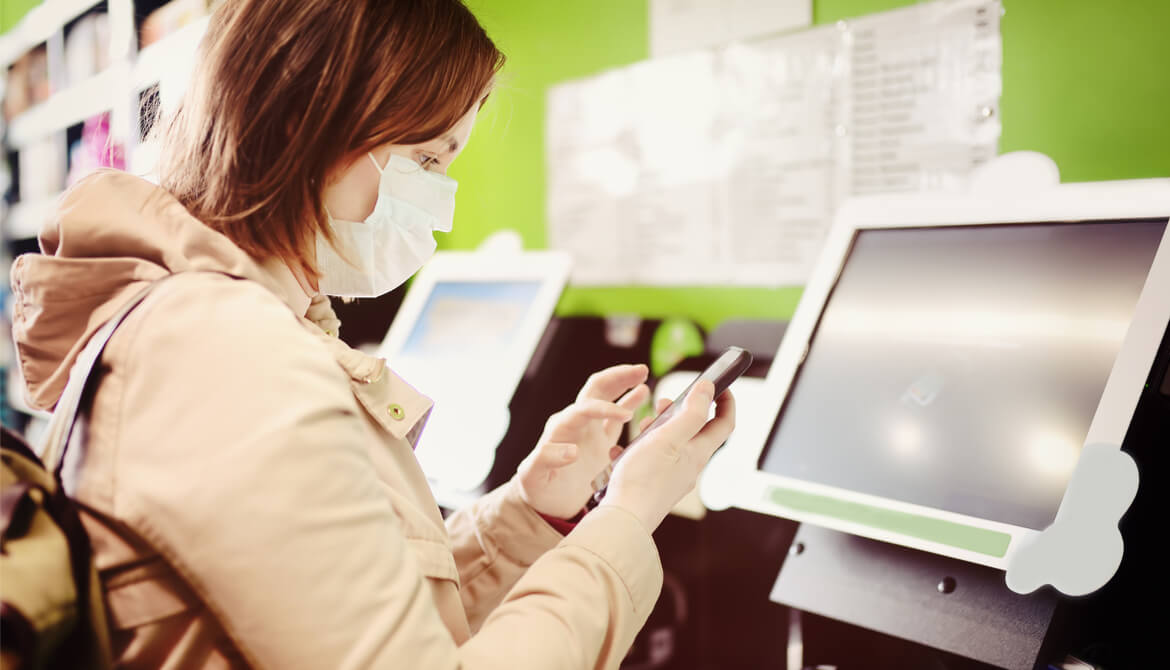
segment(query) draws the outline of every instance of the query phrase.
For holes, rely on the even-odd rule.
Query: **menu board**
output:
[[[782,36],[646,61],[552,88],[547,107],[548,218],[550,245],[574,256],[573,283],[580,285],[803,285],[838,204],[852,194],[961,187],[972,168],[996,155],[1000,77],[999,2],[984,0],[943,0]]]

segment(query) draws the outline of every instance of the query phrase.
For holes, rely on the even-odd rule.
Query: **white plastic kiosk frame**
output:
[[[1170,316],[1170,233],[1164,224],[1170,213],[1170,179],[1062,185],[1001,198],[915,195],[866,198],[848,202],[840,211],[765,381],[766,412],[739,418],[737,430],[704,472],[699,492],[708,508],[740,507],[1006,570],[1008,587],[1025,594],[1047,583],[1072,596],[1090,592],[1107,582],[1119,565],[1122,547],[1117,523],[1137,492],[1137,473],[1131,458],[1120,449]],[[992,320],[987,329],[1039,328],[1058,340],[1067,329],[1088,329],[1072,335],[1112,339],[1116,353],[1098,401],[1082,443],[1073,445],[1071,461],[1064,464],[1062,495],[1054,521],[1048,526],[1005,521],[994,513],[959,513],[936,505],[908,502],[899,495],[876,495],[812,480],[792,471],[782,475],[765,469],[766,451],[781,426],[805,362],[817,352],[817,336],[859,238],[870,231],[941,229],[979,231],[991,226],[1024,231],[1021,227],[1076,226],[1144,220],[1162,229],[1150,241],[1152,260],[1128,322],[1044,322],[1044,316],[1012,314],[1024,321],[998,322],[994,305],[967,317]],[[927,364],[925,374],[910,376],[902,399],[910,408],[925,407],[946,390],[944,373],[932,374]],[[829,444],[835,463],[847,464],[853,457],[850,444]],[[905,433],[890,440],[911,445],[922,437],[913,427],[892,427]],[[871,314],[859,329],[883,329],[882,314]],[[1051,442],[1050,461],[1068,457],[1069,451]],[[954,314],[927,312],[939,320],[954,319]],[[946,481],[934,492],[947,500]],[[1017,389],[1005,388],[1003,395],[1008,398]],[[1044,258],[1036,259],[1041,274]],[[997,491],[984,491],[993,500]],[[866,367],[874,361],[858,359]]]
[[[455,508],[474,498],[475,491],[489,475],[496,449],[508,429],[508,404],[538,345],[566,283],[571,265],[570,257],[561,251],[482,250],[438,252],[416,275],[377,354],[387,360],[391,370],[436,402],[415,450],[440,503]]]

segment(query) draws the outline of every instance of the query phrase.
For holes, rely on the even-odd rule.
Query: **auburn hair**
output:
[[[323,206],[323,191],[332,172],[362,153],[384,144],[419,144],[450,130],[474,105],[481,104],[505,59],[462,0],[229,0],[213,11],[190,87],[168,122],[160,125],[159,182],[197,218],[261,261],[275,256],[316,282],[315,242],[318,235],[335,243]]]

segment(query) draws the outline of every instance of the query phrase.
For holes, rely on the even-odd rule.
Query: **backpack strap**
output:
[[[167,277],[151,283],[132,298],[93,335],[72,366],[66,386],[53,412],[40,453],[42,462],[46,470],[53,473],[55,480],[60,481],[65,456],[81,404],[82,397],[96,364],[113,333],[131,311],[140,304],[153,289]]]

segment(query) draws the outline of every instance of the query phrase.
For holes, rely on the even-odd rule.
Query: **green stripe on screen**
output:
[[[1005,533],[923,516],[780,487],[769,487],[766,497],[773,502],[791,509],[859,524],[868,527],[962,549],[998,558],[1005,557],[1012,536]]]

